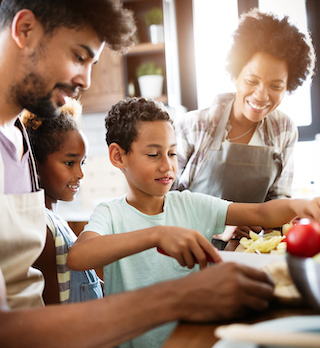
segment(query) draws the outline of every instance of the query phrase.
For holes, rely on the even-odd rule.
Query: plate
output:
[[[220,254],[224,262],[235,262],[263,270],[269,274],[275,283],[275,289],[274,296],[276,300],[283,302],[289,305],[296,305],[301,303],[302,299],[300,294],[293,283],[288,270],[285,255],[273,254],[265,254],[245,253],[229,251],[219,251]]]
[[[272,331],[285,332],[298,332],[319,333],[319,340],[320,338],[320,315],[314,315],[312,316],[296,316],[265,321],[263,322],[252,325],[252,326],[260,329],[264,329]],[[221,339],[211,348],[258,348],[262,346],[260,344],[247,342],[233,341],[225,339]],[[284,346],[267,345],[263,345],[264,348],[284,348]],[[292,348],[294,347],[286,346],[286,348]]]
[[[224,261],[227,262],[235,262],[240,263],[256,268],[260,268],[267,265],[272,262],[285,260],[285,255],[263,254],[247,253],[243,253],[232,251],[219,251],[219,253]]]

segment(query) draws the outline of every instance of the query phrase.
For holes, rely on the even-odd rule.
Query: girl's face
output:
[[[253,57],[243,68],[236,81],[237,92],[236,93],[236,99],[234,105],[234,114],[236,119],[241,120],[242,117],[252,122],[259,122],[279,106],[284,96],[287,89],[288,73],[288,68],[286,60],[279,59],[267,53],[257,52]]]
[[[55,203],[59,200],[66,201],[72,201],[79,190],[82,179],[84,175],[82,170],[86,157],[87,148],[86,141],[83,134],[76,130],[72,130],[64,135],[64,139],[58,151],[48,155],[46,161],[43,163],[38,163],[39,174],[41,187],[46,191],[46,206],[51,209],[51,203]]]
[[[131,145],[131,151],[124,155],[125,166],[123,170],[129,185],[129,190],[127,198],[132,197],[142,202],[151,198],[158,198],[163,199],[163,197],[170,189],[176,177],[178,166],[176,152],[176,142],[175,133],[169,122],[161,121],[147,121],[138,123],[138,137]]]

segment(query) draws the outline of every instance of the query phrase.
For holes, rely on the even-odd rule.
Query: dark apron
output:
[[[276,147],[270,146],[252,146],[245,144],[230,143],[224,140],[226,127],[229,117],[232,104],[224,112],[218,125],[211,145],[205,154],[205,158],[199,171],[189,188],[192,191],[205,193],[231,201],[238,202],[259,203],[264,202],[270,188],[282,170],[282,155]],[[268,127],[269,132],[273,132],[271,124]],[[266,117],[265,122],[271,122]]]

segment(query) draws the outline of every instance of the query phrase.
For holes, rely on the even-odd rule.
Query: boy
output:
[[[237,225],[257,225],[269,227],[279,226],[291,220],[296,216],[313,218],[319,220],[320,216],[319,197],[311,202],[304,200],[280,200],[259,204],[247,204],[233,203],[200,193],[169,191],[175,179],[177,172],[176,141],[171,119],[160,103],[142,98],[133,98],[121,101],[112,107],[106,119],[106,140],[109,147],[110,161],[123,172],[128,183],[128,191],[126,196],[98,206],[95,210],[84,230],[70,251],[67,263],[71,269],[79,270],[104,267],[105,288],[106,294],[121,292],[151,285],[160,281],[182,277],[188,275],[198,259],[201,268],[206,266],[206,251],[216,262],[221,261],[215,248],[210,243],[213,234],[222,233],[226,224]],[[134,340],[131,346],[159,347],[175,324],[171,324],[152,331]],[[159,247],[179,262],[158,253],[154,247]]]

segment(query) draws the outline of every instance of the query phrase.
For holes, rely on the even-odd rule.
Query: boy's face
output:
[[[56,116],[58,112],[57,108],[64,104],[66,96],[72,97],[78,93],[79,88],[87,89],[91,83],[91,73],[92,65],[97,62],[104,46],[104,42],[101,42],[96,33],[90,28],[84,28],[80,30],[68,29],[63,27],[56,30],[52,36],[45,35],[39,36],[37,45],[25,57],[25,62],[20,79],[11,86],[11,93],[17,105],[43,117],[52,117]]]
[[[176,140],[175,133],[171,125],[166,121],[144,121],[137,124],[138,136],[136,140],[131,145],[131,151],[124,155],[125,166],[123,170],[129,185],[129,192],[139,199],[147,199],[155,196],[162,198],[170,189],[176,177],[177,173],[178,165],[176,153]]]
[[[87,154],[86,140],[83,135],[76,130],[65,133],[62,143],[58,151],[48,155],[46,161],[43,163],[38,163],[39,174],[41,187],[46,191],[46,203],[50,202],[55,204],[58,200],[67,201],[72,201],[79,190],[82,179],[84,175],[82,170]]]

